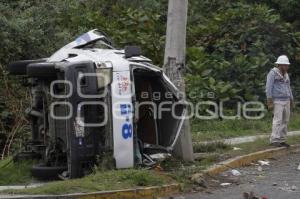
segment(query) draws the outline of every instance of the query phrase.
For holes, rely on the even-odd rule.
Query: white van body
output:
[[[25,83],[23,85],[29,87],[31,92],[31,103],[26,112],[31,128],[31,139],[25,144],[25,148],[16,159],[29,158],[39,160],[38,164],[31,167],[32,176],[40,179],[75,178],[81,177],[89,173],[95,165],[105,162],[113,163],[108,168],[131,168],[137,165],[151,167],[157,164],[160,158],[170,155],[179,136],[187,111],[187,104],[184,100],[183,96],[160,68],[151,64],[151,60],[141,55],[139,47],[128,46],[123,50],[115,49],[111,41],[103,32],[96,30],[91,30],[60,49],[47,59],[21,60],[13,62],[8,65],[8,70],[11,75],[21,76]]]
[[[92,44],[103,39],[103,35],[97,33],[97,30],[91,30],[78,38],[74,41],[60,49],[49,58],[48,58],[47,62],[70,62],[93,61],[97,67],[111,69],[112,71],[112,80],[110,85],[111,93],[112,109],[114,113],[111,119],[113,132],[113,152],[117,168],[130,168],[135,165],[134,130],[134,107],[136,93],[135,90],[134,77],[132,73],[135,68],[140,68],[141,70],[150,71],[154,73],[160,74],[161,78],[168,90],[172,92],[175,96],[179,91],[163,72],[161,69],[151,64],[151,60],[142,56],[134,56],[129,58],[125,58],[124,50],[117,50],[108,45],[108,49],[92,48],[80,48],[80,47],[88,44]],[[176,143],[180,130],[182,126],[186,110],[184,109],[181,114],[182,117],[176,126],[175,131],[172,136],[172,142],[164,146],[167,150],[171,151]],[[183,103],[185,102],[180,99],[177,100]],[[160,145],[157,142],[152,144]],[[107,45],[104,42],[103,45]]]

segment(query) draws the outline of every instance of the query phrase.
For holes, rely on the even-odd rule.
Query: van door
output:
[[[186,103],[179,94],[179,91],[166,76],[161,70],[153,69],[153,71],[150,67],[140,66],[133,66],[133,73],[135,93],[135,106],[136,108],[135,121],[137,121],[137,134],[138,140],[143,144],[143,151],[151,154],[158,149],[162,149],[165,151],[171,151],[173,148],[179,136],[185,117],[187,108]]]

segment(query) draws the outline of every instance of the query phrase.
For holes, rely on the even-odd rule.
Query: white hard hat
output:
[[[275,63],[276,64],[290,65],[289,58],[285,55],[281,55],[281,57],[280,55]]]

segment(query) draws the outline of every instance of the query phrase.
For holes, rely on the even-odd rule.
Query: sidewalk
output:
[[[221,142],[225,144],[232,145],[242,144],[245,143],[254,142],[260,139],[270,138],[270,135],[265,134],[263,135],[249,136],[239,137],[227,139],[211,141],[197,142],[192,143],[195,144],[211,144]],[[290,131],[292,132],[288,132],[287,137],[296,136],[300,135],[300,131]]]
[[[45,184],[46,183],[34,183],[36,184],[24,185],[16,185],[4,186],[0,186],[0,191],[9,189],[13,189],[17,190],[21,189],[32,188],[39,187]]]

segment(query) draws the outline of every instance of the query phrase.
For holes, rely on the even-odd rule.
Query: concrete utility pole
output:
[[[183,76],[182,72],[185,67],[186,41],[187,12],[188,10],[188,0],[169,0],[168,9],[167,31],[166,38],[165,54],[164,63],[164,70],[173,83],[179,88],[181,92],[185,94],[185,85]],[[189,120],[186,119],[183,126],[181,134],[179,138],[175,147],[175,155],[181,158],[186,161],[192,161],[194,160],[192,143]]]

